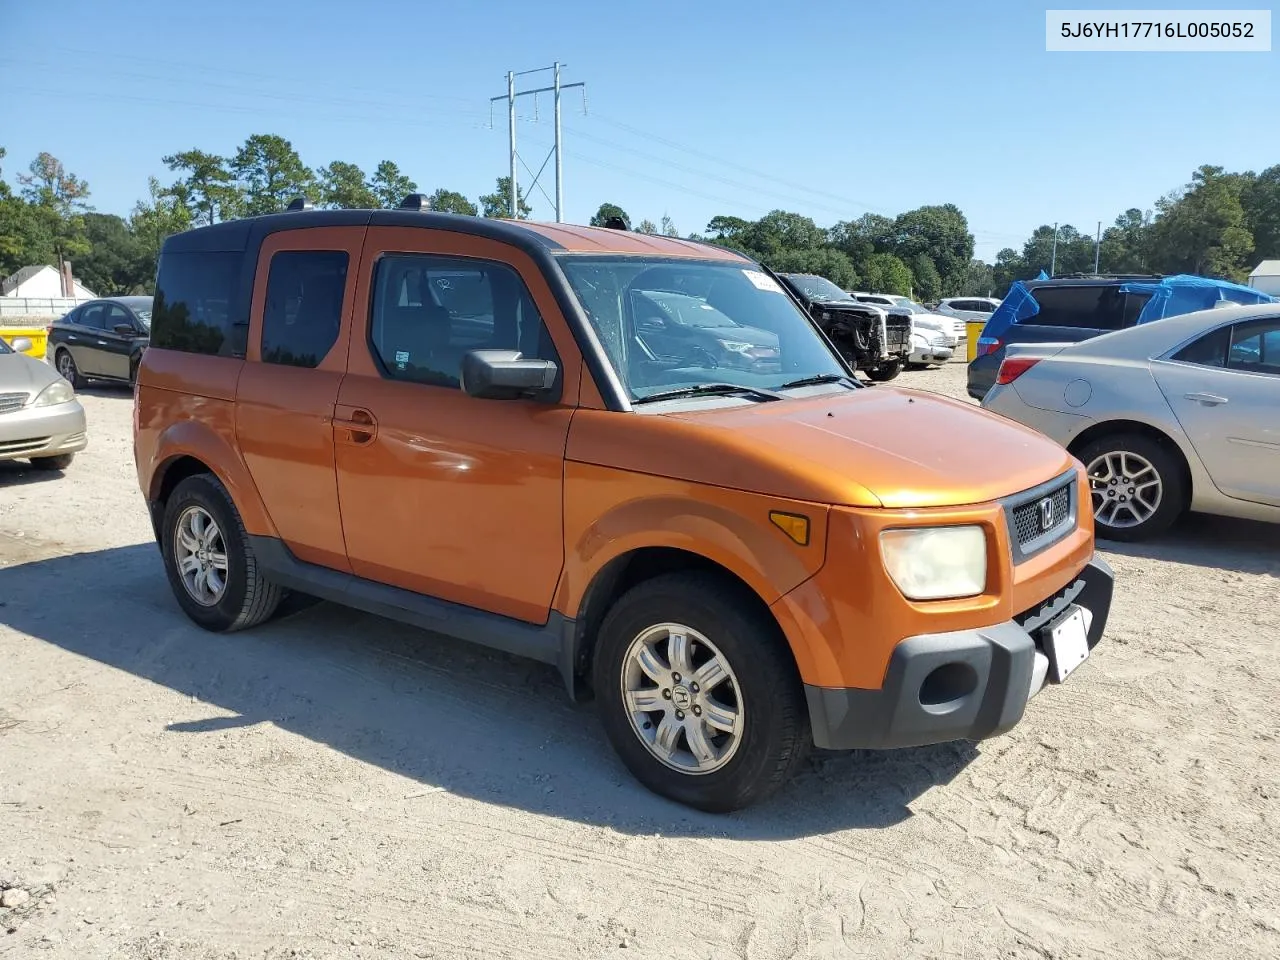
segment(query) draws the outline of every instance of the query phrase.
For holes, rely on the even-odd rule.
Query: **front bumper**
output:
[[[815,746],[826,749],[881,749],[918,746],[957,740],[980,740],[1007,732],[1021,720],[1028,701],[1046,685],[1050,665],[1042,637],[1046,626],[1074,605],[1091,612],[1087,641],[1091,651],[1100,641],[1108,619],[1115,577],[1106,561],[1096,555],[1071,584],[1038,606],[1008,621],[983,628],[909,637],[895,647],[881,689],[833,688],[805,685]]]
[[[940,364],[950,361],[954,353],[951,347],[936,345],[925,346],[917,346],[913,352],[910,359],[912,363],[917,364],[935,363]]]
[[[87,447],[85,412],[78,400],[73,399],[65,403],[42,407],[24,407],[16,412],[0,415],[0,460],[48,457],[77,452]]]

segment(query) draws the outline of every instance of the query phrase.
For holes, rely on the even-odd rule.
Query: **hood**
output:
[[[900,508],[942,506],[985,502],[1030,488],[1065,471],[1073,460],[1060,445],[1032,430],[969,404],[917,391],[888,387],[874,387],[843,394],[671,415],[772,461],[770,473],[785,468],[825,491],[827,503],[864,504],[868,492],[884,507]]]
[[[59,378],[59,375],[49,364],[20,353],[0,354],[0,393],[21,392],[37,393]]]
[[[850,299],[851,300],[814,301],[819,308],[833,312],[853,312],[873,316],[884,312],[884,308],[877,305],[864,303],[859,301]]]

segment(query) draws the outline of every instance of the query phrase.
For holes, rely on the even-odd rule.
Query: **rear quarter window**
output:
[[[242,256],[239,252],[193,252],[189,253],[165,253],[160,257],[152,314],[150,343],[153,347],[214,356],[239,357],[244,356],[247,331],[245,320],[236,316]]]

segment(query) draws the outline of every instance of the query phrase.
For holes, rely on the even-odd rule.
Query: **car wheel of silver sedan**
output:
[[[1079,451],[1078,455],[1086,467],[1097,534],[1103,538],[1120,541],[1133,541],[1145,539],[1168,528],[1184,510],[1187,502],[1187,484],[1185,466],[1171,441],[1161,442],[1144,434],[1115,434],[1096,439]]]

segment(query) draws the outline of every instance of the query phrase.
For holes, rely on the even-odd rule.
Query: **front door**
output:
[[[1249,320],[1211,332],[1170,360],[1153,362],[1153,376],[1216,486],[1226,496],[1259,503],[1280,505],[1280,319]]]
[[[323,227],[285,231],[267,236],[260,250],[252,299],[246,358],[238,383],[236,402],[236,429],[239,446],[259,494],[282,541],[298,559],[349,572],[336,488],[332,421],[340,383],[346,367],[355,289],[365,227]]]
[[[104,328],[99,339],[100,354],[98,361],[102,375],[122,380],[129,379],[130,358],[140,335],[133,318],[123,306],[112,303],[107,306]]]
[[[347,374],[340,387],[334,429],[339,499],[351,570],[362,577],[533,623],[545,623],[563,564],[563,459],[577,394],[580,357],[540,271],[527,255],[499,242],[437,229],[370,227],[357,296],[359,304]],[[459,387],[460,364],[465,351],[480,348],[512,349],[559,364],[561,398],[553,401],[473,399]]]

